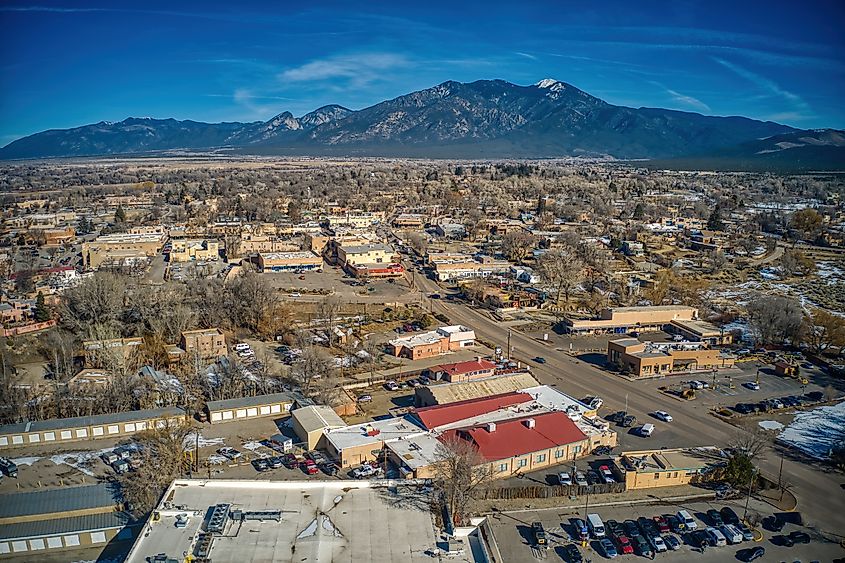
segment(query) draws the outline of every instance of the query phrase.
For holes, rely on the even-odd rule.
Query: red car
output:
[[[632,545],[628,537],[624,535],[619,535],[614,537],[619,553],[624,554],[633,554],[634,550]]]
[[[302,470],[309,475],[313,475],[318,473],[319,469],[316,463],[310,459],[306,459],[301,465]]]
[[[658,529],[661,534],[670,532],[670,528],[666,519],[662,516],[654,516],[653,519],[658,528]]]

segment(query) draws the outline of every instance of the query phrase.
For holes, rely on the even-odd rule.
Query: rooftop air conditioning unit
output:
[[[488,422],[486,426],[487,431],[491,433],[496,431],[496,423],[492,422]]]
[[[523,421],[523,422],[526,427],[530,429],[531,429],[535,428],[536,422],[534,418],[529,418]]]

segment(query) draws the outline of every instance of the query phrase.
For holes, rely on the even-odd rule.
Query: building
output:
[[[346,424],[331,407],[320,405],[313,405],[291,410],[292,427],[297,436],[305,446],[307,450],[323,449],[325,445],[324,434],[326,430],[346,427]]]
[[[309,251],[298,251],[294,252],[281,252],[259,253],[258,258],[258,265],[261,272],[307,271],[321,271],[323,267],[323,261],[322,257]]]
[[[643,451],[624,452],[613,461],[624,477],[624,481],[627,490],[686,485],[697,480],[717,466],[724,463],[724,459],[719,457],[719,449],[712,447],[707,448],[647,450]]]
[[[424,216],[419,214],[402,213],[398,215],[393,219],[392,224],[395,227],[399,229],[420,230],[424,227],[425,223]]]
[[[450,382],[461,382],[474,380],[489,377],[495,375],[496,364],[490,361],[479,358],[478,359],[455,363],[439,365],[432,369],[436,378]]]
[[[121,511],[110,484],[98,484],[0,495],[0,560],[13,555],[31,561],[38,561],[52,553],[69,549],[79,550],[88,547],[104,546],[113,542],[133,539],[140,523],[132,520],[127,513]]]
[[[149,563],[153,561],[276,561],[396,562],[419,563],[433,560],[429,554],[438,547],[439,533],[428,505],[432,501],[419,493],[417,484],[397,485],[389,491],[373,482],[340,480],[325,481],[186,480],[173,481],[155,512],[157,518],[150,520],[125,559],[126,563]],[[478,548],[466,545],[463,556],[454,560],[463,562],[488,561],[483,555],[474,556],[488,549],[480,535],[468,539]]]
[[[337,261],[340,266],[345,268],[349,265],[357,266],[364,265],[368,266],[378,264],[388,265],[394,263],[394,258],[395,254],[392,248],[385,244],[365,244],[351,246],[341,245],[337,247]]]
[[[448,281],[457,279],[484,278],[496,274],[504,274],[510,271],[511,264],[508,262],[486,258],[482,260],[477,260],[471,257],[467,257],[457,260],[433,261],[434,271],[437,281]]]
[[[458,240],[463,239],[466,235],[466,231],[463,224],[451,222],[439,222],[435,227],[435,233],[439,236]]]
[[[441,437],[441,441],[453,439],[466,441],[473,445],[486,462],[492,474],[498,479],[546,468],[572,461],[591,452],[590,440],[572,420],[565,413],[554,411],[446,431]]]
[[[205,412],[210,423],[226,422],[234,420],[248,419],[267,416],[287,416],[294,403],[294,396],[288,393],[277,393],[257,396],[207,402]]]
[[[701,371],[707,371],[733,367],[735,358],[716,349],[709,348],[703,342],[663,342],[659,343],[641,342],[636,339],[626,338],[608,342],[607,359],[609,364],[634,377],[649,377],[671,375]]]
[[[667,333],[679,335],[690,341],[701,342],[711,346],[729,345],[733,343],[733,334],[705,321],[685,320],[674,320],[663,328]]]
[[[225,336],[219,328],[211,328],[209,329],[204,329],[185,331],[181,333],[180,346],[190,358],[197,357],[208,360],[216,360],[218,357],[227,355],[228,351],[226,344]]]
[[[219,259],[220,242],[216,240],[204,239],[176,239],[171,242],[170,262],[209,261],[214,261]]]
[[[425,430],[409,417],[392,418],[326,430],[324,434],[326,442],[326,450],[343,468],[355,466],[370,461],[375,461],[386,443],[403,438],[424,434]]]
[[[74,227],[66,227],[64,228],[46,229],[42,231],[44,238],[44,244],[47,246],[57,246],[68,243],[73,242],[76,235]]]
[[[538,383],[530,373],[526,371],[477,379],[465,382],[447,383],[434,385],[420,386],[415,389],[415,397],[414,401],[415,407],[423,407],[441,405],[513,392],[538,385]]]
[[[627,256],[643,256],[644,252],[644,243],[633,240],[627,240],[622,242],[622,249],[623,253]]]
[[[405,357],[412,360],[434,357],[475,345],[475,335],[474,330],[458,325],[437,328],[436,330],[395,339],[388,341],[388,350],[394,357]]]
[[[349,227],[357,229],[364,229],[369,228],[384,220],[384,212],[349,211],[345,213],[327,216],[326,221],[329,228],[334,229],[341,227]]]
[[[186,416],[184,410],[174,407],[157,408],[91,416],[60,419],[52,419],[4,425],[0,425],[0,449],[19,447],[26,445],[61,443],[100,438],[122,438],[151,428],[162,427],[168,424],[178,424],[184,422]]]
[[[82,257],[85,268],[96,270],[105,265],[124,265],[148,259],[158,254],[162,249],[165,238],[165,233],[121,233],[102,235],[90,242],[82,242]]]
[[[300,248],[298,244],[288,240],[281,239],[271,235],[250,233],[240,235],[242,236],[232,244],[232,248],[226,248],[226,253],[228,258],[233,258],[246,256],[257,253],[295,252]]]
[[[659,331],[672,322],[677,320],[688,321],[697,319],[698,313],[696,308],[680,305],[663,305],[659,306],[642,306],[609,308],[602,310],[598,319],[579,319],[565,318],[563,324],[566,331],[573,334],[597,334],[612,333],[623,334],[630,331]]]
[[[113,339],[85,341],[82,343],[85,361],[85,365],[89,367],[100,368],[114,366],[131,360],[140,356],[143,338],[139,337],[134,337],[130,338],[117,338]]]
[[[347,272],[357,278],[369,278],[374,279],[395,278],[399,278],[403,276],[405,272],[404,266],[399,263],[393,263],[385,265],[373,265],[348,263],[346,267]]]
[[[427,433],[388,442],[385,445],[390,460],[399,470],[400,474],[403,478],[428,479],[436,477],[436,465],[442,459],[441,455],[444,445],[433,434]]]

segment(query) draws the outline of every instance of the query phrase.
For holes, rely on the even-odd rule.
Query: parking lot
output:
[[[711,523],[705,511],[730,506],[741,519],[744,511],[744,501],[730,503],[690,503],[604,506],[591,508],[534,510],[492,514],[491,520],[496,541],[505,561],[518,561],[547,560],[569,561],[565,549],[567,544],[574,544],[584,560],[602,560],[607,559],[598,541],[593,537],[584,545],[579,541],[574,519],[586,520],[585,512],[599,514],[602,521],[615,520],[621,524],[626,520],[635,520],[642,516],[649,518],[665,514],[674,514],[680,510],[687,510],[697,523],[699,529],[704,529]],[[761,541],[746,540],[737,544],[701,549],[692,545],[690,534],[671,534],[679,540],[679,549],[656,554],[655,559],[663,561],[683,561],[691,557],[698,561],[739,561],[738,552],[759,546],[765,550],[765,555],[757,561],[793,561],[830,560],[845,555],[845,551],[836,543],[823,538],[807,527],[787,523],[781,532],[776,533],[758,528],[762,533]],[[811,540],[809,544],[798,544],[792,547],[779,546],[779,536],[799,531],[809,533]],[[542,522],[549,545],[546,549],[537,549],[531,529],[532,522]],[[766,516],[771,515],[773,508],[753,499],[749,505],[749,511]],[[624,555],[631,558],[640,556]]]
[[[307,272],[297,273],[291,272],[265,273],[261,275],[274,287],[283,292],[282,296],[288,295],[293,300],[312,301],[322,299],[323,295],[332,294],[337,296],[347,303],[388,303],[407,299],[409,292],[408,284],[403,277],[391,282],[387,280],[371,280],[362,285],[354,278],[347,275],[343,270],[326,265],[322,272]],[[298,292],[300,296],[290,296]]]

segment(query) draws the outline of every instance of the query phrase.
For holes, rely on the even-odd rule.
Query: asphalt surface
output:
[[[598,395],[604,399],[603,413],[621,410],[627,405],[628,412],[635,415],[640,423],[651,422],[658,427],[651,439],[641,439],[620,429],[619,442],[622,449],[647,449],[663,447],[728,446],[743,431],[710,415],[708,406],[700,401],[685,402],[657,392],[655,382],[631,381],[600,369],[548,344],[515,331],[510,331],[512,359],[528,362],[536,379],[575,397]],[[784,479],[792,484],[794,493],[799,501],[799,508],[813,525],[830,533],[845,535],[845,475],[802,462],[787,458],[782,461]],[[459,302],[441,298],[427,299],[434,312],[446,313],[451,322],[467,325],[475,330],[477,338],[506,349],[509,329],[483,311],[473,309]],[[767,447],[757,462],[761,469],[770,475],[778,476],[782,457],[771,447]],[[437,292],[443,296],[448,293],[433,280],[416,275],[416,287],[427,296]],[[649,415],[657,409],[672,413],[674,420],[671,424],[660,423]],[[537,356],[547,359],[545,365],[530,361]],[[699,379],[709,379],[703,373]]]

